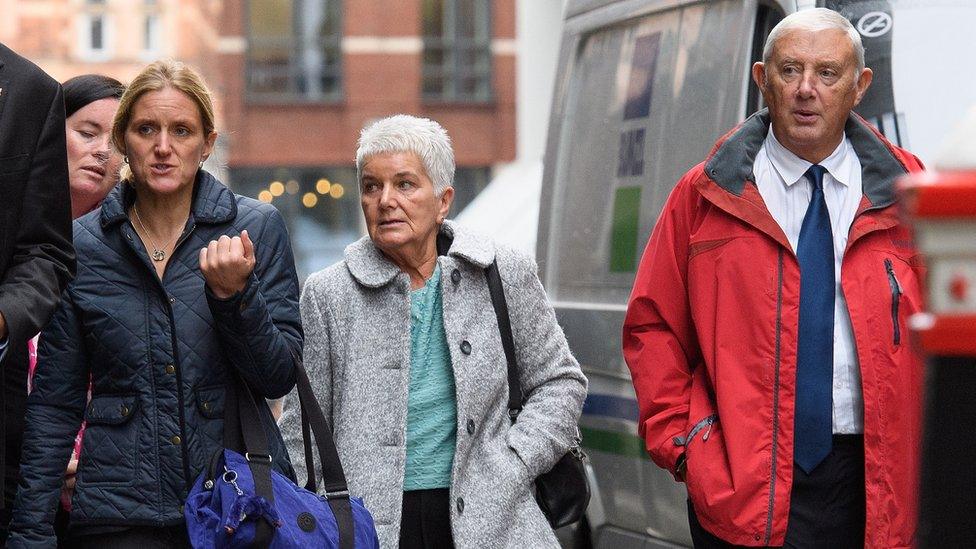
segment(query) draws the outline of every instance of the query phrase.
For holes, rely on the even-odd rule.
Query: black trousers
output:
[[[863,435],[834,435],[832,452],[808,475],[795,465],[788,525],[784,548],[834,549],[862,548],[864,543],[865,525],[865,495]],[[689,500],[688,505],[691,534],[696,549],[726,549],[740,547],[725,542],[704,529],[698,521],[693,505]]]
[[[449,489],[440,489],[418,490],[405,491],[403,495],[402,512],[399,539],[399,547],[403,549],[454,548],[450,519],[450,504]]]
[[[65,546],[75,549],[190,549],[189,539],[185,525],[168,527],[133,527],[118,531],[111,531],[99,534],[93,534],[77,535],[70,538]]]
[[[2,405],[2,413],[0,419],[3,423],[4,451],[4,467],[0,474],[4,474],[3,507],[0,511],[0,548],[5,543],[8,533],[8,527],[11,517],[12,509],[20,478],[19,472],[27,393],[27,367],[26,360],[13,360],[9,355],[2,365],[3,369],[1,390],[5,393],[0,398]],[[7,348],[8,355],[14,354],[14,349]],[[26,354],[26,344],[21,352]]]

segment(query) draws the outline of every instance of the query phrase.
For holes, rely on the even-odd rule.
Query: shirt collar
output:
[[[791,186],[801,179],[812,164],[796,155],[780,143],[775,136],[771,125],[765,141],[765,146],[768,157],[774,168],[783,179],[787,186]],[[836,181],[848,187],[853,179],[852,171],[854,167],[852,161],[853,149],[845,134],[842,140],[831,154],[819,163]]]

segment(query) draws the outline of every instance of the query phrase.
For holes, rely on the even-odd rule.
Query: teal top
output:
[[[455,448],[457,419],[455,381],[443,322],[442,299],[440,287],[441,270],[439,264],[423,287],[411,292],[411,354],[408,402],[404,490],[449,488]]]

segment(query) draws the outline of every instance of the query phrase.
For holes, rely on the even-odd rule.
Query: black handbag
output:
[[[583,517],[590,498],[590,491],[585,470],[586,456],[581,449],[581,436],[577,426],[577,434],[572,448],[547,472],[540,475],[535,481],[537,503],[553,528],[558,528],[575,523]],[[518,374],[510,319],[502,285],[497,266],[497,262],[493,262],[485,271],[492,302],[496,315],[507,362],[507,372],[509,392],[508,404],[510,420],[515,423],[522,408],[523,396]]]

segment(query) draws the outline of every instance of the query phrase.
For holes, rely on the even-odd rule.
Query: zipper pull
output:
[[[903,290],[899,280],[898,280],[894,270],[892,261],[888,258],[885,258],[884,262],[887,273],[890,279],[893,283],[894,288],[893,289],[897,291],[899,296],[903,294]]]
[[[714,421],[712,421],[708,423],[706,430],[702,438],[703,442],[708,440]]]

